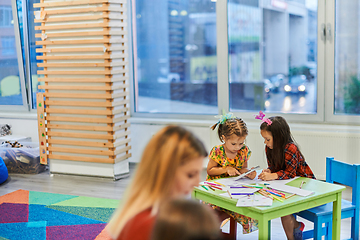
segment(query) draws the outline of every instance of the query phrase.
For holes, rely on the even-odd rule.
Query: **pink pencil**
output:
[[[204,182],[207,184],[220,187],[221,185],[209,182]]]

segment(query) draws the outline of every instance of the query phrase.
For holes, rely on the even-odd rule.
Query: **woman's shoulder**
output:
[[[117,239],[118,240],[134,239],[135,240],[145,240],[150,239],[151,235],[151,234],[155,220],[155,215],[152,214],[152,208],[149,208],[137,214],[126,223],[120,235]]]

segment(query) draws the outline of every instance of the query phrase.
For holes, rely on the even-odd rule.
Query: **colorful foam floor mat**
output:
[[[18,190],[0,197],[0,240],[22,240],[33,239],[37,240],[54,239],[70,239],[74,240],[78,239],[85,240],[106,240],[111,239],[105,228],[107,222],[118,205],[119,200],[77,196],[42,192],[21,190]]]

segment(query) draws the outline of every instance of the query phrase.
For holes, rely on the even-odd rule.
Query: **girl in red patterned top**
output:
[[[259,178],[265,181],[280,179],[288,179],[293,178],[296,176],[306,177],[316,179],[312,171],[306,162],[304,157],[294,140],[290,131],[290,128],[285,119],[279,116],[267,118],[269,119],[264,118],[260,128],[262,136],[266,145],[265,149],[268,163],[268,169],[264,169],[260,175],[259,173]],[[290,240],[296,239],[294,240],[302,239],[302,232],[304,228],[304,224],[301,222],[297,222],[293,215],[289,215],[281,218],[282,224],[287,237]]]
[[[218,137],[223,144],[213,147],[209,155],[209,160],[207,168],[207,174],[208,172],[207,180],[216,179],[231,176],[236,176],[248,171],[248,163],[251,153],[250,149],[245,144],[245,140],[248,134],[247,126],[242,119],[234,117],[231,112],[222,116],[220,120],[210,128],[213,130],[218,126]],[[257,220],[233,212],[213,205],[210,205],[216,210],[221,220],[222,220],[230,216],[243,226],[243,233],[249,233],[258,229],[258,224]],[[246,176],[251,179],[255,179],[256,172],[251,172]]]

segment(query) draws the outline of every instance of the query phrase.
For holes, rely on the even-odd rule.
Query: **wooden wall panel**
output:
[[[67,1],[42,0],[33,6],[39,10],[35,12],[37,55],[39,82],[45,83],[38,87],[45,92],[39,94],[38,99],[43,99],[44,108],[38,113],[39,125],[42,120],[40,116],[44,117],[43,127],[39,129],[39,134],[46,134],[46,143],[47,159],[51,160],[79,161],[93,163],[115,164],[125,160],[131,156],[131,150],[129,134],[129,95],[127,25],[127,0],[77,0]]]

